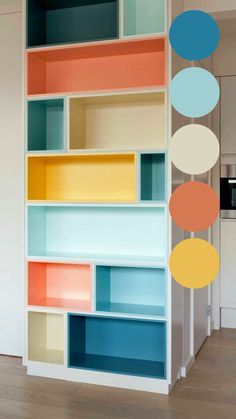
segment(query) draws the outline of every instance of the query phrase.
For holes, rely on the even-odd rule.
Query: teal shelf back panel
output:
[[[142,35],[156,33],[161,33],[165,32],[166,8],[166,0],[124,0],[124,36],[138,35]]]
[[[65,147],[65,130],[64,99],[50,99],[48,100],[38,100],[28,101],[28,151],[52,151],[63,150]]]
[[[166,198],[166,156],[163,152],[163,154],[142,154],[141,157],[141,201],[164,201]]]
[[[90,369],[116,373],[155,377],[156,378],[166,378],[166,324],[162,322],[141,321],[102,317],[83,316],[71,314],[69,317],[68,343],[69,357],[69,367]]]
[[[166,310],[166,274],[165,269],[160,269],[105,266],[96,266],[96,311],[102,311],[142,315],[165,316]]]
[[[63,44],[113,39],[118,37],[118,17],[119,13],[117,0],[27,0],[28,27],[27,34],[27,47]]]
[[[139,260],[141,259],[157,261],[166,258],[166,209],[161,207],[97,207],[83,206],[79,207],[69,206],[29,206],[28,211],[28,254],[31,256],[52,256],[62,258],[79,257],[99,259],[122,258],[134,260]],[[46,242],[40,237],[47,237]]]

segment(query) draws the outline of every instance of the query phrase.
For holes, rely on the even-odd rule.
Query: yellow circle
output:
[[[211,244],[204,240],[196,238],[191,238],[181,242],[174,248],[170,257],[169,264],[170,270],[175,281],[187,288],[192,288],[194,289],[206,287],[215,279],[219,271],[219,256],[216,250]]]

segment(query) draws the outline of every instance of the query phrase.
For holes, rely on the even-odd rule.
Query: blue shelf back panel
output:
[[[141,157],[141,200],[146,201],[164,201],[166,198],[166,154],[142,154]]]
[[[64,124],[64,99],[52,99],[50,100],[40,100],[28,101],[28,151],[37,151],[64,150],[64,133],[65,129]]]
[[[72,43],[103,40],[108,39],[113,39],[118,37],[118,0],[72,0],[62,0],[58,1],[42,0],[28,0],[28,46],[31,47],[43,45],[51,45]]]
[[[69,315],[69,366],[73,367],[91,369],[129,374],[160,377],[165,379],[166,349],[166,326],[164,322],[153,322],[106,318],[74,315]]]
[[[118,257],[128,259],[144,259],[157,261],[166,257],[166,208],[146,207],[93,207],[85,206],[81,207],[59,206],[29,206],[28,211],[28,254],[31,256],[52,256],[65,258],[71,256],[101,258],[107,258]]]
[[[165,316],[166,296],[166,276],[165,269],[138,268],[122,267],[113,267],[96,266],[96,309],[99,311],[117,312],[135,314],[158,315]]]

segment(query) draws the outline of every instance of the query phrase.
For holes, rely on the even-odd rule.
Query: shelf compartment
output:
[[[66,260],[81,258],[85,261],[92,260],[101,260],[122,259],[134,261],[141,261],[166,262],[166,230],[167,226],[166,213],[166,207],[143,207],[123,206],[119,207],[109,206],[60,206],[56,205],[48,206],[40,206],[28,206],[28,257],[51,257]]]
[[[28,199],[33,200],[56,201],[83,202],[135,202],[136,198],[136,159],[135,154],[123,154],[97,155],[92,155],[40,156],[34,156],[28,157]]]
[[[107,372],[159,378],[165,379],[166,375],[166,326],[164,322],[155,322],[115,319],[100,317],[87,317],[72,314],[74,315],[69,315],[69,367],[96,370]]]
[[[47,100],[38,100],[28,101],[28,145],[27,147],[28,151],[51,151],[64,150],[65,146],[65,126],[64,107],[65,109],[64,99],[49,99]]]
[[[32,50],[27,52],[28,60],[28,95],[53,94],[94,91],[109,91],[142,88],[151,88],[164,87],[166,84],[166,46],[167,42],[165,37],[159,37],[146,40],[129,40],[115,41],[98,45],[78,45],[68,48],[60,48],[45,50]]]
[[[142,154],[141,157],[141,201],[164,201],[166,198],[166,153],[156,153],[154,154]]]
[[[118,0],[27,0],[27,46],[30,47],[52,45],[64,44],[80,42],[95,41],[110,39],[118,37]]]
[[[59,364],[64,364],[64,316],[59,314],[55,314],[35,312],[28,312],[28,359],[31,361],[52,363]]]
[[[159,92],[157,93],[129,94],[83,98],[71,98],[69,107],[70,109],[70,149],[121,149],[119,150],[157,149],[165,148],[166,140],[166,119],[165,92]]]
[[[124,36],[144,35],[160,33],[164,33],[166,29],[166,0],[123,0],[123,8]]]
[[[100,312],[104,312],[128,314],[164,317],[166,314],[166,274],[165,269],[122,267],[112,266],[96,266],[96,310]]]
[[[92,308],[92,280],[91,265],[67,264],[30,262],[28,265],[28,304],[32,306],[51,307],[69,309],[76,309],[82,311],[90,311]]]

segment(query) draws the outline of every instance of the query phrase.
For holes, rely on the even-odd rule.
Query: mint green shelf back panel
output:
[[[124,36],[147,34],[156,33],[161,33],[165,32],[165,18],[166,20],[165,12],[166,8],[165,1],[167,0],[124,0]]]
[[[35,207],[31,205],[28,209],[29,214],[28,231],[29,231],[28,246],[28,251],[30,256],[53,256],[61,258],[77,257],[104,258],[121,258],[139,260],[141,259],[150,260],[166,259],[166,212],[164,208],[112,207],[91,207],[87,206],[79,207],[55,206]],[[40,234],[43,231],[47,239],[46,241],[36,239]]]

